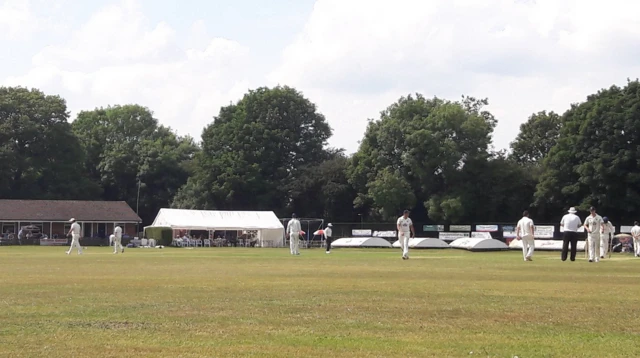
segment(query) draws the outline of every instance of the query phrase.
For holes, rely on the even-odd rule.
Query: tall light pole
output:
[[[140,189],[141,183],[140,179],[139,178],[138,181],[137,193],[136,210],[136,214],[138,214],[139,208]]]
[[[139,203],[140,193],[141,181],[139,177],[138,180],[137,196],[136,207],[136,213],[139,217]],[[137,235],[140,231],[139,232],[140,227],[139,222],[136,229],[136,233]]]

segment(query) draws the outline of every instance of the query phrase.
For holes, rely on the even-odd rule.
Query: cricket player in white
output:
[[[533,221],[529,217],[528,211],[524,211],[522,219],[517,223],[516,232],[516,236],[517,240],[522,240],[524,261],[532,261],[532,256],[534,252],[535,246],[535,242],[534,238],[535,234],[535,227]]]
[[[601,228],[604,223],[602,217],[597,214],[595,208],[591,206],[590,211],[591,214],[585,219],[584,227],[588,234],[587,242],[588,246],[589,262],[599,262],[600,254],[600,238]]]
[[[124,249],[121,243],[122,237],[122,228],[118,225],[116,225],[113,236],[114,254],[118,254],[118,247],[123,254],[124,250]]]
[[[299,238],[301,230],[301,226],[300,222],[297,218],[296,214],[292,214],[292,219],[288,222],[287,227],[287,234],[290,240],[290,249],[291,255],[300,255],[299,250]]]
[[[603,217],[604,224],[602,225],[601,232],[600,255],[600,259],[604,259],[608,252],[611,238],[615,232],[614,225],[609,221],[608,217]]]
[[[633,226],[631,230],[631,234],[633,238],[634,254],[635,257],[640,257],[640,223],[637,221],[635,221]]]
[[[72,224],[67,236],[71,235],[72,239],[71,245],[69,249],[66,253],[68,255],[70,254],[74,247],[78,249],[78,255],[82,254],[82,247],[81,247],[79,242],[81,233],[81,228],[74,218],[73,218],[69,220]]]
[[[405,260],[409,259],[408,252],[409,254],[409,243],[410,239],[415,235],[414,227],[412,221],[409,217],[409,211],[405,210],[402,216],[398,218],[397,223],[398,237],[402,251],[402,259]]]
[[[331,250],[332,238],[332,225],[330,222],[327,227],[324,229],[323,233],[326,243],[326,254],[330,254]]]

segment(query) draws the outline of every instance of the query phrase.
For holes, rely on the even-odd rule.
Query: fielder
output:
[[[122,237],[122,229],[120,226],[116,226],[114,230],[114,234],[112,236],[113,238],[114,254],[118,254],[118,247],[122,253],[124,252],[124,248],[121,243]]]
[[[599,262],[600,256],[600,249],[601,229],[604,223],[602,217],[597,214],[595,207],[590,207],[590,214],[585,220],[584,227],[588,234],[587,240],[588,248],[589,262]]]
[[[640,224],[638,221],[634,221],[634,226],[631,231],[631,234],[633,238],[634,254],[635,257],[640,257]]]
[[[409,259],[408,252],[409,254],[409,244],[410,238],[414,237],[415,233],[414,228],[412,221],[409,217],[409,210],[405,210],[402,216],[398,218],[397,223],[398,237],[402,251],[402,259],[405,260]]]
[[[532,261],[532,256],[534,252],[535,246],[535,227],[533,221],[529,217],[529,212],[524,210],[522,219],[517,223],[516,232],[516,236],[517,240],[522,240],[523,250],[523,255],[524,261]]]
[[[296,214],[292,214],[292,219],[288,222],[287,227],[287,235],[289,236],[290,244],[290,249],[291,255],[300,255],[299,248],[299,239],[301,230],[301,226],[300,222],[297,218]]]
[[[600,254],[600,258],[603,260],[609,251],[611,237],[614,235],[615,231],[614,225],[609,221],[608,217],[603,217],[604,224],[602,225],[601,232]]]
[[[66,253],[68,255],[70,254],[74,247],[78,249],[78,255],[82,254],[82,247],[81,247],[79,242],[81,233],[81,228],[74,218],[73,218],[69,220],[72,224],[70,229],[67,235],[67,236],[71,235],[72,239],[71,245],[69,249]]]

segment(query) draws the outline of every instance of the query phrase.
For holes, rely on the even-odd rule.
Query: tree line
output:
[[[393,220],[404,208],[410,208],[416,221],[440,223],[513,222],[527,208],[538,221],[555,221],[570,205],[585,209],[592,205],[618,222],[634,221],[640,202],[640,82],[628,80],[625,87],[612,86],[587,97],[585,102],[573,104],[564,114],[544,111],[532,114],[522,126],[509,151],[493,151],[491,145],[497,120],[487,109],[488,100],[465,96],[456,101],[414,94],[405,96],[381,111],[379,118],[370,120],[357,152],[352,155],[326,145],[333,131],[314,103],[292,87],[250,89],[238,102],[221,108],[219,114],[204,128],[199,142],[160,124],[150,109],[134,104],[108,106],[80,112],[72,123],[63,97],[21,87],[0,87],[0,198],[21,199],[125,200],[148,225],[161,207],[231,210],[272,210],[284,217],[295,211],[300,216],[325,218],[333,221],[354,222],[362,216],[368,221]]]

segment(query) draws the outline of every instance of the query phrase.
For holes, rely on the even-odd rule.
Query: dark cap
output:
[[[404,212],[402,213],[407,214],[411,212],[408,210],[404,210]]]
[[[294,212],[292,215],[292,218],[296,218],[297,216]]]
[[[592,206],[591,208],[590,206],[590,211],[593,212],[597,211],[596,210],[596,208]]]

